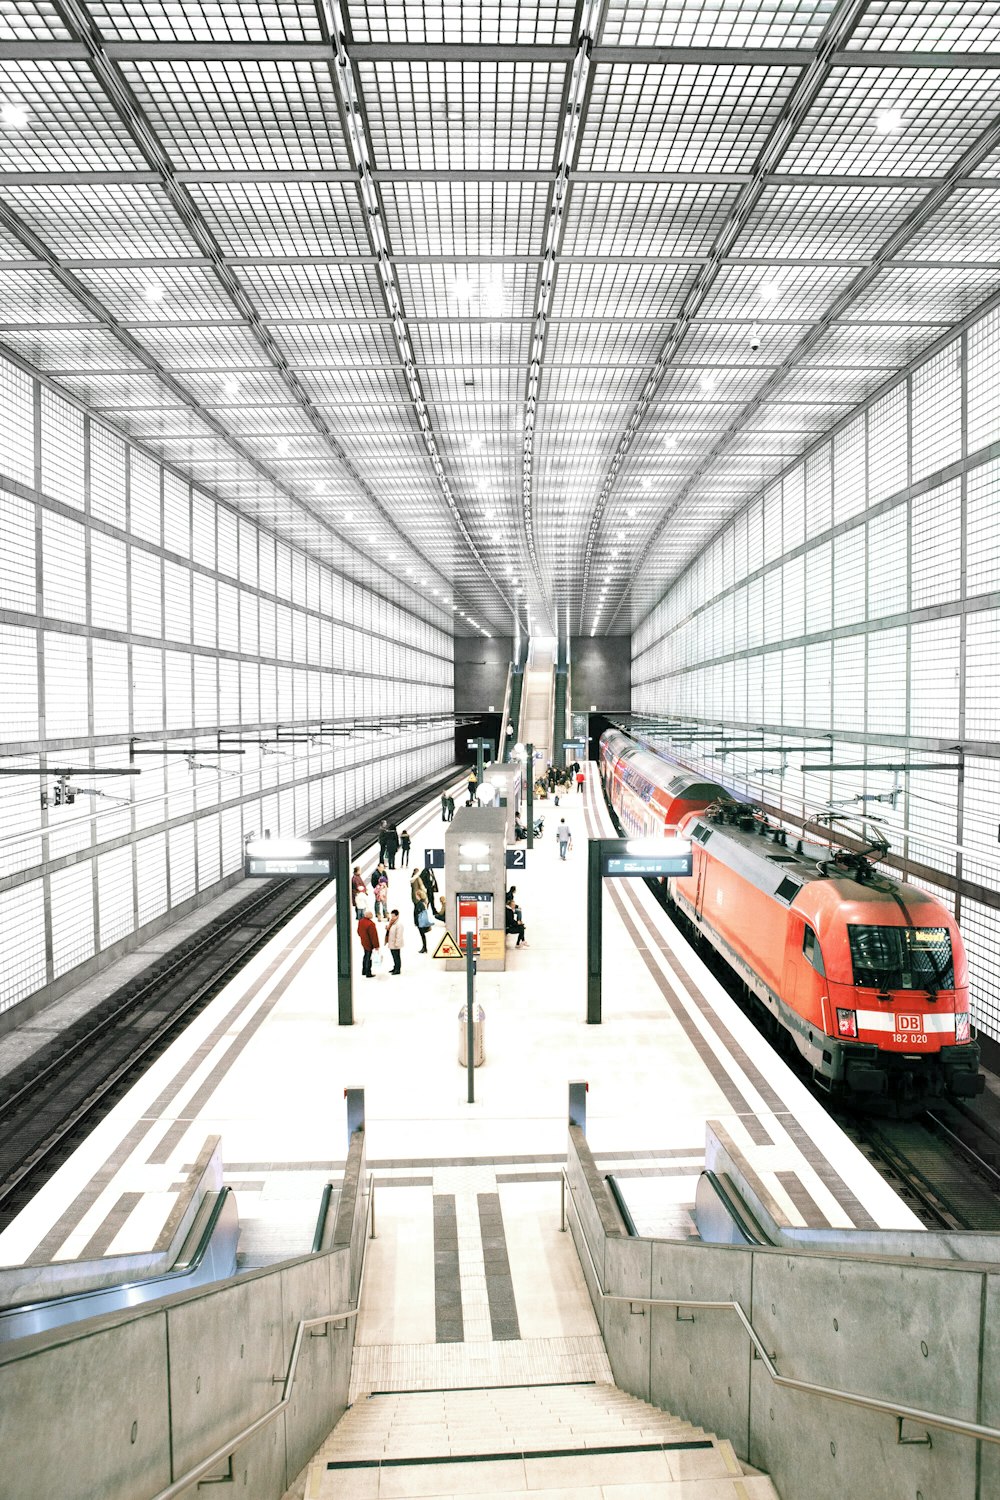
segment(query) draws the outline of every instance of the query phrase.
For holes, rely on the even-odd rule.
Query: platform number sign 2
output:
[[[526,850],[514,848],[506,850],[506,869],[522,870],[526,869]]]

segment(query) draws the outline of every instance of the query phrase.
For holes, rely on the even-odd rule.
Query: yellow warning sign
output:
[[[461,959],[464,953],[460,950],[450,932],[446,931],[433,952],[432,957],[436,959]]]

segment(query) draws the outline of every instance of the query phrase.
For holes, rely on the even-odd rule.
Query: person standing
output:
[[[377,878],[373,884],[374,910],[375,918],[387,919],[388,915],[387,897],[388,893],[388,881],[386,872],[382,869],[379,873]]]
[[[441,814],[443,822],[449,822],[448,809],[448,805],[449,799],[447,794],[441,794]]]
[[[361,919],[366,905],[367,887],[359,866],[355,865],[353,871],[351,884],[352,898],[356,921]]]
[[[453,796],[450,793],[447,798],[447,821],[449,822],[453,820],[455,811],[455,801]]]
[[[429,866],[425,866],[420,873],[420,878],[425,890],[432,915],[438,920],[444,921],[444,909],[442,904],[440,911],[437,906],[436,895],[439,886],[433,871]]]
[[[388,823],[386,819],[382,819],[380,823],[378,832],[379,852],[379,863],[385,862],[386,858],[386,851],[389,827]]]
[[[467,789],[468,791],[467,806],[471,806],[474,804],[476,791],[478,784],[478,780],[475,771],[471,771],[467,780]]]
[[[362,972],[363,977],[374,977],[372,969],[373,954],[380,948],[378,930],[366,907],[358,924],[358,936],[363,949]]]
[[[577,792],[583,795],[585,783],[585,774],[582,769],[579,769],[576,773]]]
[[[413,869],[410,882],[414,922],[421,939],[421,953],[427,953],[427,931],[431,925],[431,921],[427,906],[427,893],[422,881],[420,871]]]
[[[572,839],[571,829],[563,817],[556,830],[556,836],[559,847],[560,858],[565,861],[568,847],[571,847]]]
[[[392,958],[391,974],[398,976],[401,972],[401,951],[404,939],[404,928],[398,909],[393,908],[391,912],[385,938],[385,945],[388,949]]]
[[[399,850],[400,843],[398,834],[395,826],[390,825],[387,831],[386,840],[386,854],[389,870],[395,870],[395,860]]]
[[[400,849],[401,859],[403,866],[409,861],[411,844],[410,834],[404,829],[400,836]]]

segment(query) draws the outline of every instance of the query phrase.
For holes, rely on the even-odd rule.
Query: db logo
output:
[[[919,1015],[901,1015],[896,1015],[896,1026],[899,1031],[919,1031],[921,1028],[921,1019]]]

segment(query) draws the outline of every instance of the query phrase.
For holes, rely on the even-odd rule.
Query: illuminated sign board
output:
[[[318,879],[332,879],[336,873],[336,843],[329,841],[312,841],[305,839],[253,839],[245,848],[244,877],[300,877]]]
[[[601,840],[601,874],[607,877],[683,877],[692,875],[692,856],[690,840],[678,838],[663,839]]]

